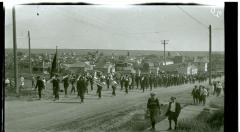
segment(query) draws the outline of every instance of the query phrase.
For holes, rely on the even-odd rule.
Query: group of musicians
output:
[[[64,91],[66,96],[68,95],[67,91],[68,91],[69,86],[71,86],[71,94],[76,92],[77,90],[77,95],[81,98],[81,102],[85,101],[84,100],[84,94],[89,92],[88,91],[88,86],[92,91],[94,88],[94,84],[96,84],[97,90],[97,94],[99,98],[99,100],[102,96],[102,88],[106,88],[108,91],[111,86],[112,90],[112,95],[116,97],[116,90],[118,86],[121,90],[125,89],[124,90],[127,95],[129,90],[138,89],[143,91],[143,92],[147,89],[148,89],[152,90],[153,88],[162,87],[166,87],[180,85],[188,83],[203,82],[207,80],[207,75],[205,74],[188,75],[178,74],[172,74],[166,73],[156,74],[152,73],[146,74],[137,74],[129,73],[131,74],[114,73],[116,74],[109,73],[104,75],[102,72],[97,72],[93,73],[87,72],[83,72],[85,73],[77,74],[65,74],[60,80],[60,76],[58,74],[54,74],[52,78],[46,82],[52,82],[53,93],[55,100],[59,100],[60,83],[63,83]],[[45,81],[42,80],[40,76],[37,77],[37,82],[35,88],[38,88],[39,96],[40,100],[41,98],[41,92],[45,85]]]

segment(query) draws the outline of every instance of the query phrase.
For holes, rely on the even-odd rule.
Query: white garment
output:
[[[22,87],[24,84],[24,77],[22,77],[20,79]]]
[[[172,102],[170,107],[170,111],[173,112],[177,111],[176,110],[176,102]]]
[[[6,79],[5,82],[5,84],[10,84],[10,80],[8,79]]]
[[[204,88],[203,93],[203,95],[207,96],[208,94],[208,92],[206,88]]]
[[[45,88],[46,86],[46,79],[41,80],[43,81]]]
[[[222,89],[222,87],[221,83],[218,83],[217,86],[217,88]]]

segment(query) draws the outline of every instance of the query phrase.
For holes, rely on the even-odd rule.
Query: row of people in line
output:
[[[178,74],[174,75],[168,74],[157,75],[151,74],[140,74],[142,75],[134,74],[124,75],[116,76],[116,74],[107,74],[105,77],[103,74],[99,74],[95,75],[89,73],[85,73],[81,75],[84,79],[84,82],[85,92],[88,93],[88,87],[90,83],[91,90],[93,90],[93,86],[97,79],[94,77],[98,77],[104,84],[105,85],[97,85],[98,90],[97,91],[98,94],[101,99],[101,89],[106,86],[108,90],[111,84],[113,91],[113,95],[117,95],[115,91],[117,86],[121,86],[121,90],[125,89],[126,95],[128,92],[128,90],[133,90],[135,85],[138,90],[139,88],[138,86],[140,82],[140,88],[143,92],[147,89],[150,88],[151,91],[153,87],[162,86],[166,86],[166,87],[174,85],[180,85],[186,83],[193,83],[196,81],[205,81],[206,76],[202,75],[187,76]],[[78,91],[80,86],[77,86],[77,80],[78,82],[80,76],[76,77],[78,76],[74,74],[68,74],[70,75],[63,76],[60,82],[60,76],[56,75],[51,79],[52,80],[53,78],[57,78],[57,82],[58,84],[53,83],[53,94],[56,93],[54,89],[54,88],[59,87],[60,90],[60,87],[58,86],[62,81],[64,88],[65,96],[67,96],[68,88],[71,84],[72,88],[71,89],[71,93],[76,92],[76,87]],[[32,79],[32,84],[35,88],[40,86],[35,85],[40,81],[38,80],[43,80],[43,87],[42,89],[46,88],[46,81],[45,77],[38,79],[40,78],[38,75],[36,83],[34,79]],[[21,86],[23,87],[24,83],[24,79],[22,75],[21,77]],[[155,80],[159,79],[158,82]],[[79,90],[78,92],[77,90],[78,94],[79,96]],[[56,94],[56,98],[58,98],[57,96]],[[33,78],[35,78],[34,75]]]
[[[213,81],[213,85],[211,85],[207,87],[206,87],[202,85],[195,85],[191,93],[191,94],[193,98],[193,103],[196,104],[201,104],[205,105],[207,97],[211,94],[214,95],[219,96],[223,88],[223,87],[220,81]]]
[[[193,103],[196,104],[201,104],[205,105],[206,101],[206,99],[209,95],[210,91],[209,93],[210,89],[206,88],[205,86],[199,85],[200,86],[195,85],[195,87],[193,89],[191,93],[193,98]]]

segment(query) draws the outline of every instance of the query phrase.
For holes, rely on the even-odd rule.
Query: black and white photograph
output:
[[[224,128],[225,72],[224,67],[225,57],[224,6],[184,4],[172,5],[92,5],[70,4],[19,4],[5,8],[5,68],[4,89],[5,94],[5,132],[153,132],[223,132]]]

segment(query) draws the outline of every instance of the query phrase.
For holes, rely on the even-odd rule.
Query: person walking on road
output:
[[[75,94],[75,88],[76,76],[72,74],[71,79],[70,77],[70,81],[72,86],[71,91],[71,95],[73,91]]]
[[[206,87],[202,86],[202,96],[201,94],[202,98],[203,105],[205,105],[207,96],[208,96],[208,89],[207,91]]]
[[[129,78],[127,74],[124,81],[125,91],[125,93],[128,94],[129,81]]]
[[[148,100],[147,105],[147,109],[150,115],[150,119],[152,128],[152,130],[155,130],[155,125],[158,119],[160,114],[161,114],[159,102],[158,98],[156,98],[156,94],[153,92],[151,92],[150,95],[151,96]]]
[[[193,96],[193,103],[196,104],[197,102],[197,86],[196,84],[192,91],[191,95]]]
[[[124,80],[125,80],[124,75],[121,75],[120,80],[121,90],[123,90]]]
[[[64,86],[65,98],[67,96],[67,92],[69,85],[69,76],[67,75],[65,76],[64,76],[62,81]]]
[[[116,92],[115,92],[118,84],[117,83],[116,81],[112,79],[112,95],[115,96],[116,96]]]
[[[177,101],[176,103],[176,98],[174,97],[169,98],[172,100],[169,102],[169,103],[167,111],[165,115],[168,117],[169,122],[169,126],[168,130],[172,130],[172,128],[171,124],[172,120],[173,120],[175,124],[175,128],[174,128],[176,131],[177,127],[177,120],[179,115],[181,111],[181,107],[179,103]]]
[[[84,96],[86,89],[86,84],[85,80],[83,76],[81,76],[77,82],[78,95],[80,96],[81,102],[82,104],[84,101]]]
[[[110,75],[108,74],[106,78],[107,89],[109,90],[110,84]]]
[[[145,89],[145,78],[142,74],[140,82],[141,88],[143,91],[144,93]]]
[[[7,77],[5,80],[5,87],[8,88],[10,87],[10,81]]]
[[[138,73],[135,77],[135,79],[137,90],[139,88],[140,76]]]
[[[46,82],[47,82],[45,78],[44,76],[42,80],[44,84],[44,89],[48,89],[47,88]]]
[[[95,76],[91,75],[90,74],[89,79],[91,87],[91,92],[93,90],[94,78],[94,77]]]
[[[60,88],[59,83],[60,83],[60,79],[59,79],[57,74],[55,74],[52,79],[51,81],[53,85],[53,89],[54,97],[55,97],[54,101],[59,100],[59,92]]]
[[[36,82],[34,75],[32,75],[32,88],[36,87],[35,86],[35,80]]]
[[[21,74],[20,77],[20,90],[24,88],[24,78]]]
[[[44,84],[43,80],[41,80],[40,76],[37,76],[37,82],[35,86],[35,89],[38,89],[39,100],[41,100],[42,91],[44,88]]]
[[[223,87],[222,86],[220,81],[218,81],[216,86],[217,92],[217,98],[219,96],[221,92]]]
[[[99,99],[102,97],[102,94],[101,94],[103,86],[105,85],[103,76],[101,74],[98,79],[97,77],[97,81],[96,79],[97,83],[97,92]]]

